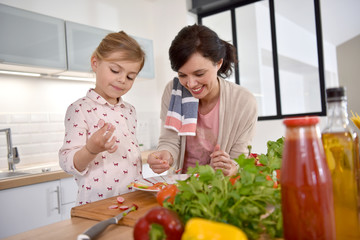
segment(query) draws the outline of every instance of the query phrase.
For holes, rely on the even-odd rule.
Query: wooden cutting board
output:
[[[129,206],[135,204],[139,207],[137,211],[131,212],[126,216],[120,220],[118,224],[133,227],[138,219],[146,214],[150,209],[154,207],[159,206],[156,199],[156,195],[152,192],[140,191],[139,190],[121,195],[125,199],[124,203],[118,206],[124,205]],[[109,206],[116,204],[118,204],[116,199],[118,196],[106,199],[83,205],[74,207],[71,210],[71,217],[79,217],[89,219],[102,221],[108,219],[117,215],[123,211],[116,209],[109,209]]]

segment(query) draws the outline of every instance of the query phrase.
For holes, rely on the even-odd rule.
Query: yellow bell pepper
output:
[[[182,236],[181,240],[230,240],[228,239],[235,240],[246,240],[248,239],[244,232],[238,228],[232,225],[224,223],[212,221],[200,218],[192,218],[186,223],[185,230]]]

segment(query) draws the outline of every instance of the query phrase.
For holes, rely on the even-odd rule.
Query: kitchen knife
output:
[[[133,206],[114,217],[100,222],[96,224],[88,229],[83,233],[79,235],[78,234],[77,240],[89,240],[93,239],[110,225],[113,224],[117,224],[119,220],[120,220],[129,213],[133,211],[137,210],[138,207],[134,204]]]

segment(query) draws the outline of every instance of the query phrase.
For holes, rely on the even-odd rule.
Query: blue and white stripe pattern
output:
[[[193,97],[189,91],[184,87],[180,83],[179,78],[174,78],[173,83],[173,87],[169,107],[165,123],[165,128],[171,129],[177,132],[181,136],[196,136],[196,126],[197,122],[198,108],[199,100]]]

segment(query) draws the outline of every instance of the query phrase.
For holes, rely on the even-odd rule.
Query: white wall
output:
[[[257,122],[256,133],[253,142],[252,148],[252,152],[259,153],[266,153],[267,149],[267,145],[266,145],[269,140],[274,141],[283,136],[285,136],[285,127],[282,122],[284,121],[282,120],[270,120],[266,121],[259,121]],[[320,131],[321,131],[325,128],[327,119],[326,117],[320,117],[320,122],[318,125]]]
[[[164,0],[78,0],[74,1],[70,0],[0,0],[1,3],[31,11],[47,15],[66,20],[114,31],[124,30],[128,34],[153,40],[154,45],[155,75],[155,79],[138,79],[133,88],[126,97],[136,107],[138,111],[147,111],[150,109],[157,111],[160,109],[160,97],[162,90],[165,85],[174,75],[170,67],[168,59],[168,49],[172,40],[178,31],[184,26],[195,22],[195,16],[187,12],[186,0],[174,0],[170,1]],[[149,87],[157,90],[153,91],[148,91]]]
[[[360,35],[357,36],[342,44],[337,47],[337,52],[339,60],[338,70],[339,74],[339,79],[340,85],[347,87],[348,105],[349,113],[351,109],[355,113],[356,111],[360,116],[360,101],[359,99],[360,81]]]
[[[160,122],[159,117],[161,95],[165,84],[174,77],[174,73],[171,69],[168,57],[168,49],[172,40],[179,30],[186,25],[195,23],[196,17],[187,11],[187,2],[182,0],[77,0],[0,0],[0,3],[38,13],[62,19],[113,31],[123,30],[131,35],[153,40],[155,68],[155,79],[137,79],[130,92],[125,95],[124,99],[136,107],[138,115],[138,136],[140,141],[145,144],[145,148],[154,147],[157,143]],[[12,127],[14,145],[19,147],[21,164],[26,164],[32,162],[57,161],[57,150],[61,147],[63,136],[63,116],[68,105],[79,98],[84,96],[86,92],[94,84],[90,83],[71,81],[63,81],[41,78],[19,77],[0,75],[0,128]],[[0,168],[7,167],[6,158],[6,141],[1,132],[0,137]]]
[[[75,22],[114,31],[123,30],[132,35],[153,40],[155,68],[155,79],[137,79],[131,91],[125,96],[126,100],[135,105],[138,113],[139,123],[139,138],[152,147],[156,145],[159,132],[159,115],[161,94],[166,83],[174,77],[175,73],[171,70],[168,58],[168,49],[172,40],[179,30],[186,25],[195,23],[197,17],[187,11],[187,1],[182,0],[49,0],[0,0],[0,3]],[[0,128],[9,127],[14,127],[14,145],[23,145],[22,149],[29,157],[22,156],[22,162],[36,161],[57,160],[57,154],[55,150],[61,147],[63,127],[62,119],[67,106],[78,98],[84,96],[91,83],[59,81],[44,79],[5,76],[0,75]],[[275,140],[286,133],[281,120],[258,122],[256,134],[253,143],[253,152],[266,153],[266,141]],[[5,138],[0,135],[0,168],[6,167]],[[333,71],[336,61],[328,68]],[[324,126],[325,118],[322,118],[320,127]],[[45,137],[46,144],[38,143]],[[336,75],[334,84],[338,83]],[[325,48],[330,47],[325,44]]]

